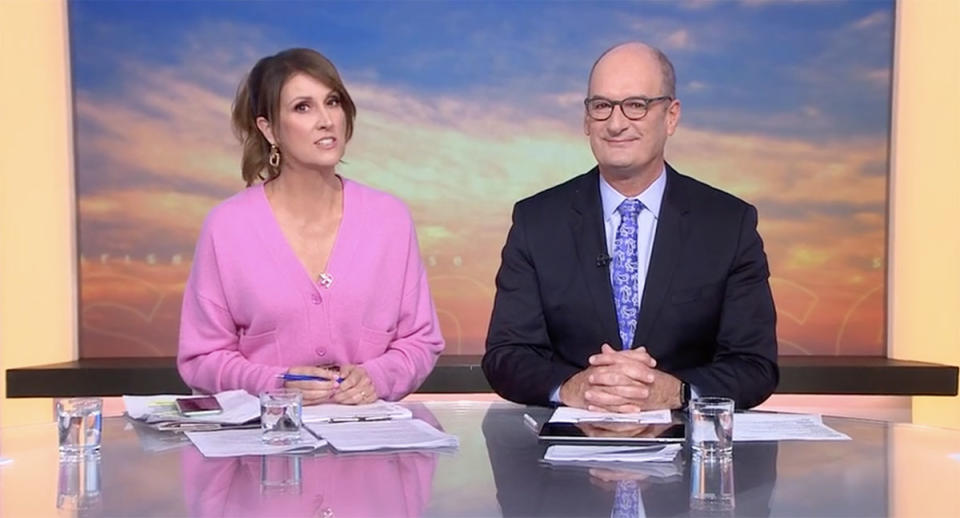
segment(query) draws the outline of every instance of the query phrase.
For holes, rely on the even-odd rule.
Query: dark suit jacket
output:
[[[773,392],[779,380],[774,306],[768,282],[769,272],[757,226],[757,209],[739,199],[679,173],[668,165],[665,189],[632,348],[645,346],[660,368],[697,388],[701,395],[731,396],[742,409],[760,404]],[[597,168],[517,203],[496,280],[497,290],[482,366],[490,385],[503,397],[524,404],[550,405],[549,394],[576,372],[588,367],[588,359],[604,342],[621,349],[608,266],[600,258],[607,255]]]

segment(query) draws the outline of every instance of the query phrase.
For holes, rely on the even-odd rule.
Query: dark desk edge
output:
[[[780,358],[781,378],[777,393],[796,394],[899,395],[903,396],[924,395],[954,396],[958,394],[958,367],[931,363],[890,359],[882,357],[785,356]],[[191,393],[178,374],[174,357],[152,358],[109,358],[91,359],[6,370],[7,398],[88,396],[92,395],[113,396],[128,394]],[[463,393],[492,392],[480,368],[480,355],[442,356],[437,365],[418,392],[423,393]]]

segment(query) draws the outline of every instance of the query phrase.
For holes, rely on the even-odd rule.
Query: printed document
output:
[[[668,444],[666,445],[636,446],[592,446],[570,445],[553,445],[548,448],[543,459],[553,462],[588,461],[623,462],[668,462],[673,461],[682,448],[682,444]]]
[[[310,423],[364,421],[375,421],[393,419],[412,419],[412,411],[400,405],[380,400],[373,403],[360,405],[324,404],[303,407],[302,419],[304,423]]]
[[[733,441],[757,441],[802,440],[817,441],[828,440],[850,440],[850,437],[823,424],[821,415],[804,414],[757,413],[736,413],[734,416]]]
[[[301,439],[298,443],[289,445],[268,445],[262,441],[262,430],[258,429],[228,429],[216,431],[192,432],[188,431],[185,434],[204,456],[212,458],[251,455],[266,455],[286,453],[307,453],[324,446],[327,442],[318,439],[306,430],[302,430]]]
[[[335,423],[310,423],[305,425],[318,436],[327,441],[336,449],[343,452],[356,451],[367,451],[381,449],[410,449],[455,448],[460,445],[457,437],[438,430],[429,424],[419,419],[398,419],[394,420]]]

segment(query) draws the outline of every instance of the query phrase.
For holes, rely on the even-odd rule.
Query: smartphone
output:
[[[223,411],[217,399],[212,396],[201,396],[203,397],[179,398],[176,399],[176,404],[181,415],[188,417],[211,415],[218,414]]]

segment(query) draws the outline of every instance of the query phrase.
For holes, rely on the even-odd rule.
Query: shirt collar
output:
[[[664,166],[656,180],[652,183],[641,193],[637,196],[631,197],[633,199],[638,199],[643,203],[644,207],[650,210],[656,219],[658,219],[666,184],[666,171]],[[609,220],[622,202],[627,198],[612,187],[600,173],[599,177],[601,201],[602,202],[604,221]]]

